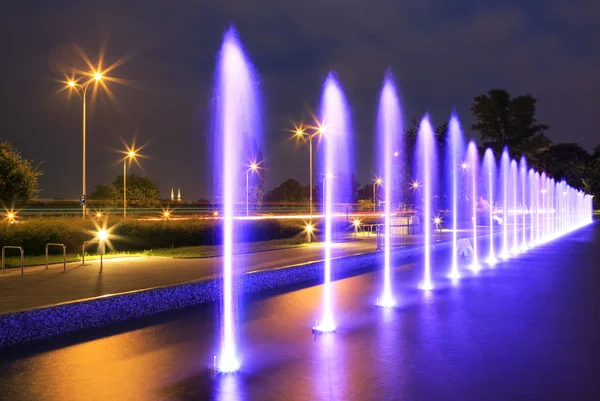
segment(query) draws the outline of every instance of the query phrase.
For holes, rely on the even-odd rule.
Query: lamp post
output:
[[[373,194],[374,210],[374,214],[376,213],[377,205],[376,190],[377,186],[381,185],[383,181],[382,178],[377,177],[374,181],[373,188]]]
[[[310,134],[306,133],[302,127],[297,128],[294,132],[296,137],[301,138],[307,137],[309,144],[309,200],[310,218],[312,222],[313,208],[313,145],[312,147],[313,138],[316,136],[324,133],[325,129],[323,126],[319,125],[314,133]]]
[[[126,157],[123,160],[123,173],[124,171],[123,180],[124,185],[123,208],[123,217],[126,218],[127,216],[127,195],[126,197],[127,189],[127,162],[131,162],[135,157],[137,153],[133,150],[129,150]]]
[[[86,214],[86,110],[87,106],[86,102],[87,94],[87,89],[92,82],[97,82],[101,81],[103,77],[101,72],[94,72],[91,79],[84,83],[80,84],[73,80],[68,81],[68,86],[74,90],[81,91],[83,104],[82,111],[82,200],[82,215],[85,220]]]
[[[246,172],[246,216],[249,216],[249,174],[252,170],[252,172],[256,172],[258,169],[258,165],[256,162],[252,162]]]

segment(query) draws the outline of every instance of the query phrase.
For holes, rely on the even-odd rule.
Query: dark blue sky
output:
[[[320,87],[329,69],[335,69],[344,85],[353,113],[356,171],[363,184],[377,172],[372,167],[376,101],[385,70],[391,66],[401,90],[406,123],[428,111],[436,125],[443,123],[455,107],[470,138],[472,98],[492,88],[506,88],[513,95],[529,93],[538,98],[538,120],[551,126],[548,136],[555,142],[578,142],[590,150],[600,142],[595,119],[600,108],[600,4],[593,0],[468,1],[424,0],[314,0],[292,1],[265,0],[75,1],[22,1],[3,4],[0,20],[2,103],[0,110],[0,138],[13,142],[27,158],[43,161],[42,198],[61,197],[75,198],[80,194],[81,164],[80,100],[55,94],[59,86],[53,79],[61,77],[59,67],[80,63],[71,48],[79,44],[94,61],[104,42],[107,64],[127,55],[131,58],[110,74],[132,81],[132,86],[110,85],[121,105],[117,108],[101,95],[88,118],[88,191],[113,179],[121,170],[115,150],[122,147],[119,137],[129,141],[136,133],[138,142],[151,142],[145,151],[153,158],[143,161],[144,173],[157,182],[163,196],[167,196],[171,186],[181,186],[184,198],[195,199],[208,195],[208,159],[205,134],[215,57],[226,25],[233,21],[261,78],[264,112],[267,188],[291,176],[308,183],[308,149],[287,140],[292,121],[308,120],[310,109],[316,109]]]

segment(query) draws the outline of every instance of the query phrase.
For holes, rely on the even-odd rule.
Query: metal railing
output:
[[[1,255],[2,273],[4,273],[5,267],[5,249],[19,249],[21,254],[21,275],[24,275],[24,252],[23,247],[19,246],[3,246],[2,248]]]
[[[49,261],[49,247],[51,246],[55,246],[62,247],[63,251],[63,258],[64,272],[66,272],[66,247],[64,244],[60,243],[47,243],[46,246],[45,253],[45,257],[46,269],[48,269]]]

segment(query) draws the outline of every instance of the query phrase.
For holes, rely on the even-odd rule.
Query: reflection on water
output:
[[[596,372],[600,371],[599,325],[595,310],[600,302],[600,271],[595,266],[600,254],[598,229],[591,227],[473,276],[468,274],[455,285],[441,277],[447,272],[449,255],[440,255],[433,263],[438,266],[436,291],[429,293],[414,289],[421,272],[413,265],[397,266],[394,275],[402,304],[393,309],[373,307],[373,301],[379,294],[381,274],[375,272],[335,282],[337,332],[313,336],[310,330],[322,292],[318,286],[248,301],[244,314],[243,369],[238,375],[210,376],[207,369],[216,350],[215,321],[211,307],[197,308],[156,318],[144,326],[128,324],[92,340],[81,335],[67,338],[71,343],[52,350],[53,339],[46,344],[0,355],[0,399],[21,400],[228,400],[465,400],[598,399]]]

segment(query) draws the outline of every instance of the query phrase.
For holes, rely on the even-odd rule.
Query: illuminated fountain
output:
[[[345,175],[349,175],[351,171],[351,126],[349,108],[343,91],[334,73],[330,73],[325,81],[321,100],[320,117],[322,128],[324,132],[324,152],[321,152],[321,162],[324,179],[323,185],[324,221],[324,267],[323,306],[321,320],[316,322],[313,331],[321,333],[334,331],[336,326],[333,311],[332,276],[331,266],[334,205],[342,203],[351,196],[348,180],[340,179]]]
[[[401,110],[397,92],[392,74],[388,72],[385,77],[383,86],[380,96],[377,125],[378,150],[377,157],[379,170],[384,172],[383,188],[385,193],[384,212],[384,254],[383,287],[382,294],[377,300],[377,305],[385,307],[393,307],[395,302],[392,287],[391,266],[391,218],[394,202],[392,198],[392,192],[394,184],[400,181],[398,176],[400,169],[394,168],[395,158],[404,156],[404,149],[398,149],[399,144],[403,144],[402,132],[403,133]]]
[[[535,227],[536,219],[536,212],[535,208],[536,206],[535,185],[535,174],[533,169],[530,169],[528,174],[529,190],[530,194],[529,201],[530,228],[530,236],[529,247],[535,247],[535,239],[536,225]]]
[[[415,157],[416,170],[418,177],[417,181],[422,183],[420,206],[423,212],[424,258],[423,279],[419,284],[419,289],[426,291],[432,290],[434,288],[431,276],[431,248],[432,226],[433,221],[432,214],[432,210],[435,210],[433,189],[436,188],[436,184],[435,179],[437,175],[436,162],[436,147],[434,133],[429,120],[429,116],[427,115],[421,120],[417,137],[417,149]]]
[[[495,190],[494,190],[496,175],[496,164],[495,157],[492,150],[489,148],[484,152],[483,169],[482,177],[488,177],[484,180],[487,188],[489,212],[489,221],[488,256],[486,259],[486,263],[492,266],[496,264],[497,260],[495,252],[494,239],[494,200]],[[506,223],[504,220],[503,222],[504,226]]]
[[[547,185],[547,175],[543,171],[540,176],[539,182],[540,187],[539,191],[541,195],[541,232],[539,242],[543,243],[547,241],[548,229],[548,223],[547,198],[548,194]]]
[[[520,172],[521,190],[522,206],[521,204],[522,220],[522,234],[521,251],[525,251],[528,249],[527,242],[526,219],[528,209],[526,201],[527,193],[526,189],[527,187],[527,163],[526,158],[522,155],[520,162]]]
[[[535,212],[536,216],[535,223],[536,232],[535,237],[535,243],[538,244],[540,243],[541,234],[540,223],[540,207],[541,209],[540,194],[541,189],[540,182],[540,174],[536,171],[534,174],[534,185],[535,207]]]
[[[477,188],[479,164],[477,146],[474,140],[471,140],[467,148],[467,163],[463,166],[463,170],[470,171],[470,187],[469,194],[471,202],[470,209],[471,207],[471,213],[472,229],[473,233],[472,237],[473,241],[472,248],[473,246],[473,260],[470,266],[470,270],[477,271],[481,269],[479,261],[478,244],[477,239],[477,205],[478,195]]]
[[[231,28],[226,32],[218,57],[215,79],[214,97],[212,101],[213,111],[213,133],[211,145],[214,157],[214,191],[222,205],[222,227],[223,245],[222,286],[220,353],[215,359],[213,370],[220,373],[234,372],[239,369],[241,363],[238,353],[237,294],[234,274],[240,261],[239,255],[234,256],[234,245],[242,241],[242,231],[236,228],[235,221],[236,214],[235,203],[242,200],[244,192],[243,172],[250,156],[247,152],[259,138],[260,132],[257,79],[252,66],[248,60],[235,30]]]
[[[516,160],[513,159],[510,164],[511,178],[512,204],[512,225],[513,233],[511,253],[514,254],[519,254],[518,233],[518,215],[517,211],[518,207],[517,201],[518,197],[518,168]]]
[[[448,275],[449,278],[454,279],[460,278],[458,263],[458,252],[457,248],[458,236],[458,228],[459,206],[458,202],[461,186],[458,179],[460,173],[460,169],[467,169],[468,163],[461,163],[464,155],[464,143],[462,130],[457,116],[454,113],[451,117],[449,124],[446,147],[446,161],[445,166],[447,169],[447,180],[451,185],[452,232],[452,254],[451,269]]]
[[[502,198],[503,212],[502,243],[500,255],[501,259],[507,259],[509,256],[509,251],[508,226],[509,222],[508,215],[509,189],[510,159],[509,153],[507,148],[504,148],[501,158],[500,165],[500,180],[502,187]]]

